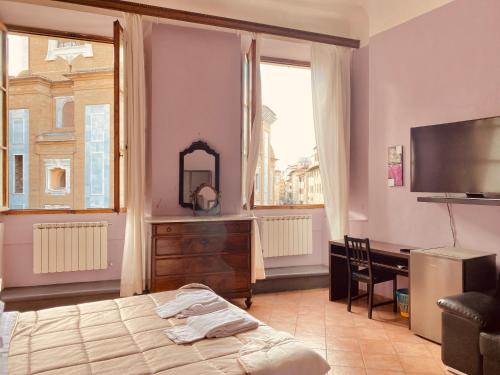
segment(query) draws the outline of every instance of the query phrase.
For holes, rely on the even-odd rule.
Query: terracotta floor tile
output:
[[[442,374],[444,370],[442,364],[437,360],[431,357],[422,357],[406,356],[400,355],[399,358],[405,372],[419,372],[429,374]]]
[[[397,354],[402,355],[409,356],[430,357],[432,356],[430,351],[425,344],[417,344],[401,342],[396,341],[392,341],[392,344]]]
[[[325,335],[325,327],[317,326],[309,326],[302,324],[297,324],[296,327],[296,334],[299,335],[315,335],[324,337]]]
[[[341,319],[327,320],[326,318],[325,322],[325,326],[328,328],[329,327],[350,327],[354,328],[354,322],[350,319]]]
[[[398,356],[394,355],[380,354],[363,354],[364,363],[366,368],[369,369],[387,370],[396,371],[403,371],[403,368],[399,360]]]
[[[327,336],[335,337],[339,337],[346,338],[344,337],[358,338],[359,334],[358,330],[352,327],[351,327],[329,326],[325,331]]]
[[[387,339],[388,337],[386,334],[385,330],[382,328],[359,328],[357,329],[359,338],[374,339]]]
[[[366,300],[359,300],[354,304],[352,313],[347,312],[345,301],[328,302],[328,289],[262,294],[255,296],[253,305],[249,312],[276,329],[291,333],[328,360],[332,368],[329,374],[391,375],[446,374],[440,358],[440,346],[414,335],[408,328],[408,320],[393,312],[391,305],[374,308],[373,319],[368,320]]]
[[[357,352],[339,351],[327,351],[327,358],[328,362],[332,365],[338,366],[357,367],[364,368],[363,358],[361,354]]]
[[[328,338],[328,336],[326,340],[327,350],[333,351],[332,350],[340,351],[361,352],[360,347],[358,339],[354,338]]]
[[[359,340],[360,348],[363,354],[397,354],[393,346],[390,341],[381,339],[368,339],[360,338]]]
[[[295,335],[296,331],[295,329],[296,325],[294,324],[290,324],[286,322],[277,321],[273,320],[270,320],[267,324],[273,328],[279,331],[284,331],[289,333],[293,335]]]
[[[326,348],[326,344],[325,337],[321,336],[314,335],[310,335],[296,334],[295,337],[302,341],[302,342],[308,346],[313,349],[320,349],[325,350]]]
[[[351,367],[341,366],[331,366],[331,371],[330,369],[329,375],[366,375],[366,372],[364,368]]]

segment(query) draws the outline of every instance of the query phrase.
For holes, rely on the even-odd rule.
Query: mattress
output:
[[[41,374],[45,375],[98,374],[141,375],[149,374],[176,375],[202,374],[207,375],[237,375],[246,373],[238,362],[239,350],[243,345],[256,339],[271,336],[277,332],[262,322],[257,329],[225,338],[205,339],[189,345],[175,345],[164,333],[164,329],[186,322],[174,318],[162,319],[156,315],[154,308],[175,297],[175,291],[159,293],[53,308],[20,314],[11,339],[8,360],[8,371],[12,375]]]

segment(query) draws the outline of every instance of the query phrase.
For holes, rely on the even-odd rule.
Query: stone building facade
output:
[[[32,35],[10,34],[9,39],[9,199],[11,209],[54,209],[59,208],[78,209],[110,207],[112,201],[113,181],[113,108],[114,100],[113,49],[112,44],[79,41]]]

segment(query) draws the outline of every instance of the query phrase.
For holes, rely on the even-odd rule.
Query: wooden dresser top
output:
[[[250,221],[256,219],[256,216],[240,215],[222,215],[218,216],[159,216],[145,217],[145,222],[152,224],[175,223],[181,223],[204,222],[213,222],[236,221]]]

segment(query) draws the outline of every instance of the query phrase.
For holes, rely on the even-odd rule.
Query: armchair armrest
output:
[[[467,292],[462,294],[443,298],[438,300],[437,304],[443,310],[471,320],[479,325],[481,329],[488,328],[500,327],[500,298],[491,295],[479,292]]]

